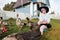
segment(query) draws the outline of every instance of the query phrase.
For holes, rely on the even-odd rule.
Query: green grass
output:
[[[51,19],[51,23],[52,27],[50,31],[48,30],[47,30],[46,34],[45,32],[41,39],[44,40],[60,40],[60,20],[53,19],[52,21]]]
[[[51,22],[52,28],[51,29],[47,29],[47,32],[43,33],[45,34],[39,39],[42,40],[60,40],[60,20],[52,19],[51,18]],[[13,33],[24,32],[25,32],[29,31],[29,27],[25,26],[24,26],[22,30],[18,30],[20,29],[16,26],[15,21],[16,20],[7,20],[7,22],[12,21],[13,25],[14,26],[8,26],[9,31],[7,31],[7,32],[2,34],[1,36],[0,34],[0,40],[6,36]],[[37,22],[39,20],[36,19],[32,19],[32,22]],[[22,20],[22,22],[27,22],[24,20]]]

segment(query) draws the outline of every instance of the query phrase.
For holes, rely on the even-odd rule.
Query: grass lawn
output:
[[[56,20],[56,19],[51,19],[51,25],[52,25],[52,28],[50,30],[48,29],[47,32],[44,33],[44,35],[41,38],[40,40],[60,40],[60,20]],[[9,29],[10,30],[0,35],[0,40],[6,36],[13,33],[18,33],[18,32],[26,32],[26,31],[29,31],[29,27],[25,26],[23,28],[22,30],[19,30],[19,28],[16,26],[16,24],[15,24],[15,20],[9,20],[9,21],[12,21],[13,24],[13,26],[8,26]],[[37,22],[38,21],[37,19],[32,19],[32,22]],[[22,20],[22,22],[27,22],[25,20]],[[8,20],[7,20],[8,21]]]

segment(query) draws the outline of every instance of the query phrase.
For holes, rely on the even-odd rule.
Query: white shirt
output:
[[[42,14],[44,13],[40,13],[39,20],[40,21],[46,20],[49,24],[50,22],[50,18],[51,18],[49,14],[50,13]]]

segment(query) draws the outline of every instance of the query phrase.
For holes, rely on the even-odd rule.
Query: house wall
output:
[[[6,19],[6,15],[5,12],[0,10],[0,17],[3,17],[3,19]]]
[[[48,5],[45,6],[48,6],[50,9],[50,4],[49,0],[47,0],[44,2]]]
[[[4,20],[6,20],[10,18],[12,18],[16,19],[17,18],[16,15],[19,14],[19,18],[24,19],[27,17],[31,16],[30,15],[26,13],[21,13],[9,11],[2,11],[0,12],[1,18],[2,16]]]
[[[37,16],[37,4],[34,4],[34,16]]]
[[[37,2],[41,2],[46,4],[46,6],[50,7],[50,3],[49,0],[37,0]]]
[[[43,0],[37,0],[37,2],[41,2]]]
[[[48,5],[46,6],[49,6],[49,0],[32,0],[30,4],[31,5],[28,5],[24,7],[22,6],[21,8],[17,8],[16,11],[17,12],[21,14],[22,13],[31,15],[29,16],[32,17],[35,15],[37,15],[37,11],[36,13],[37,9],[37,4],[33,4],[33,2],[42,2]],[[43,4],[39,3],[39,7],[43,6],[41,5]]]
[[[32,0],[32,2],[41,2],[43,0]]]
[[[37,2],[37,0],[32,0],[32,2]]]
[[[37,16],[37,4],[33,4],[33,2],[31,2],[30,5],[30,16],[31,18],[35,16]]]
[[[24,7],[22,6],[21,8],[17,8],[16,11],[16,12],[21,13],[26,13],[30,14],[30,5],[28,5]]]
[[[31,2],[30,5],[23,7],[16,9],[16,12],[20,13],[21,14],[22,13],[31,15],[29,16],[32,17],[38,13],[36,13],[37,9],[37,4],[33,4],[33,2]]]
[[[17,12],[5,11],[1,11],[0,14],[2,14],[2,18],[3,17],[5,21],[6,18],[6,20],[10,18],[12,18],[16,19],[16,16]],[[17,14],[19,14],[19,18],[24,19],[26,19],[24,18],[31,16],[29,14],[19,13]],[[60,15],[56,14],[58,15],[54,14],[50,14],[52,19],[60,19]]]
[[[32,1],[30,4],[30,17],[32,18],[34,14],[34,6]]]

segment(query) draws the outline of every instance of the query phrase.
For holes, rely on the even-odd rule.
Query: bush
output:
[[[12,18],[7,19],[10,20],[15,20],[15,19],[11,17]]]

